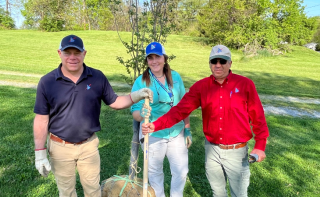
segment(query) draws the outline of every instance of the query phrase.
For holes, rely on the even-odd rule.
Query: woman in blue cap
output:
[[[192,143],[192,139],[190,129],[189,117],[170,128],[159,131],[155,133],[151,133],[149,139],[149,168],[148,172],[149,182],[155,192],[157,197],[165,197],[164,188],[164,183],[163,162],[166,155],[168,157],[172,176],[170,194],[171,197],[182,197],[188,171],[188,149]],[[185,94],[185,88],[182,80],[179,74],[175,71],[171,70],[168,62],[168,57],[165,52],[164,48],[159,42],[151,42],[146,48],[146,53],[145,64],[149,67],[136,80],[132,88],[132,92],[145,87],[150,88],[153,92],[153,103],[151,103],[149,108],[144,105],[144,100],[141,101],[135,104],[130,108],[134,119],[139,122],[143,123],[145,116],[149,116],[150,123],[170,110],[172,106],[177,104]],[[139,138],[143,149],[143,136],[140,129]]]

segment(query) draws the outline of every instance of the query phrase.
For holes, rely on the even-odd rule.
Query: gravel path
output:
[[[266,115],[267,114],[280,115],[298,117],[303,117],[316,118],[320,118],[320,112],[318,111],[312,110],[308,110],[308,111],[297,108],[289,107],[276,107],[268,105],[263,105],[263,107]]]

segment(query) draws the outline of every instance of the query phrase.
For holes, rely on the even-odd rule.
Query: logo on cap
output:
[[[75,40],[71,37],[69,41],[70,42],[74,42]]]
[[[155,45],[151,45],[151,49],[152,51],[155,47],[156,49]]]
[[[217,54],[218,53],[222,52],[222,49],[218,48]]]

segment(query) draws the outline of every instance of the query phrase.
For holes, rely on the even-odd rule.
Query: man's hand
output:
[[[151,116],[151,112],[152,108],[151,107],[146,105],[147,104],[143,104],[141,109],[140,112],[140,116],[143,118],[149,118]]]
[[[257,149],[253,149],[250,154],[257,154],[259,157],[257,161],[258,162],[260,162],[264,160],[266,156],[264,151]]]
[[[150,102],[152,103],[153,101],[153,94],[152,90],[151,90],[148,88],[143,88],[141,89],[131,93],[131,98],[134,103],[136,103],[143,99],[145,99],[145,97],[149,97]]]
[[[35,153],[35,164],[36,168],[42,176],[47,177],[49,173],[51,170],[51,166],[47,158],[47,154],[46,149],[42,150],[36,150]]]
[[[188,148],[191,146],[192,142],[192,136],[190,130],[190,128],[184,128],[184,134],[185,144],[187,147]]]
[[[148,133],[153,133],[155,129],[155,127],[153,123],[149,123],[147,124],[143,123],[142,126],[142,134],[145,135]]]

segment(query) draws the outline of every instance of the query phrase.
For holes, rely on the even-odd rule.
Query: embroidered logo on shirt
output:
[[[222,52],[222,49],[218,48],[217,54],[218,53]]]
[[[155,45],[151,45],[151,49],[152,51],[155,47]]]
[[[89,90],[91,87],[91,83],[89,86],[88,84],[86,90]]]
[[[230,93],[230,99],[232,95],[232,90]]]
[[[236,87],[235,92],[236,93],[240,92],[239,91]]]
[[[69,41],[70,42],[74,42],[75,40],[71,37]]]

